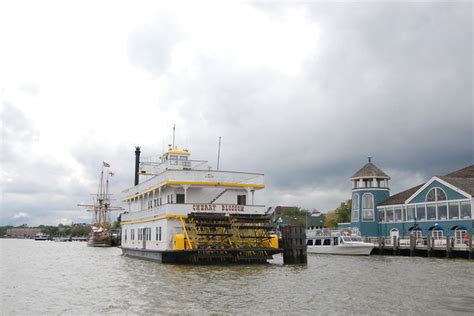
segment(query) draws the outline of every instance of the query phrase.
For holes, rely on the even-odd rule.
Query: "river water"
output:
[[[282,265],[282,258],[279,254],[269,265],[232,265],[210,266],[167,265],[120,256],[120,248],[92,248],[81,242],[62,242],[4,239],[0,239],[0,315],[24,315],[161,314],[253,314],[332,315],[355,314],[384,315],[472,315],[474,311],[474,260],[379,256],[364,257],[308,255],[308,265]]]

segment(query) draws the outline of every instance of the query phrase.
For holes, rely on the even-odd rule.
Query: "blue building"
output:
[[[359,231],[362,236],[372,237],[381,236],[401,237],[415,234],[419,239],[430,235],[436,239],[442,239],[446,236],[453,236],[459,244],[467,233],[473,233],[473,216],[472,211],[474,204],[474,164],[443,176],[434,176],[427,182],[390,196],[389,185],[390,177],[371,162],[369,157],[369,162],[351,177],[352,185],[352,204],[351,223],[340,224],[341,228],[351,228],[355,231]]]

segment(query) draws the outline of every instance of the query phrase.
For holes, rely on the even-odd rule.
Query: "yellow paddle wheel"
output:
[[[186,251],[190,251],[190,261],[194,263],[223,263],[227,262],[232,263],[260,263],[272,258],[272,254],[279,253],[277,237],[269,232],[273,228],[269,217],[264,215],[227,214],[223,213],[191,213],[186,218],[183,229],[186,235],[184,244]]]

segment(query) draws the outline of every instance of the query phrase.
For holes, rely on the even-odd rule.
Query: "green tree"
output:
[[[327,213],[325,217],[325,227],[327,227],[332,228],[337,226],[337,217],[335,211],[331,211]]]
[[[0,238],[4,236],[5,234],[6,236],[7,229],[13,228],[13,226],[12,225],[8,225],[6,226],[1,226],[0,229]]]
[[[279,216],[282,220],[283,224],[298,225],[305,225],[308,212],[308,210],[299,208],[300,207],[285,207],[283,211]]]
[[[121,215],[123,214],[120,214],[117,218],[117,220],[113,222],[112,227],[112,229],[121,229]]]
[[[351,214],[352,200],[350,199],[344,203],[344,202],[340,204],[340,206],[334,210],[335,212],[337,217],[338,223],[350,222],[351,216]]]
[[[327,213],[326,216],[326,227],[336,227],[338,223],[341,223],[350,222],[351,218],[352,199],[342,202],[339,207],[334,210]]]

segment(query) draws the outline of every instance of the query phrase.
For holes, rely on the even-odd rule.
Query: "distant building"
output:
[[[325,218],[325,214],[324,214],[317,210],[313,210],[311,211],[310,211],[306,219],[306,223],[307,229],[320,229],[324,228]]]
[[[351,228],[359,232],[364,236],[407,236],[415,233],[419,238],[430,236],[439,239],[449,236],[453,236],[458,240],[462,239],[466,233],[473,233],[473,217],[472,212],[474,200],[474,164],[443,176],[434,176],[427,182],[390,196],[389,189],[389,183],[390,177],[372,163],[369,157],[369,162],[365,165],[351,177],[352,185],[352,202],[351,223],[340,224],[339,228]]]
[[[39,228],[34,228],[23,227],[19,228],[13,228],[7,229],[6,233],[7,237],[16,238],[34,238],[36,234],[40,233],[41,232]]]

